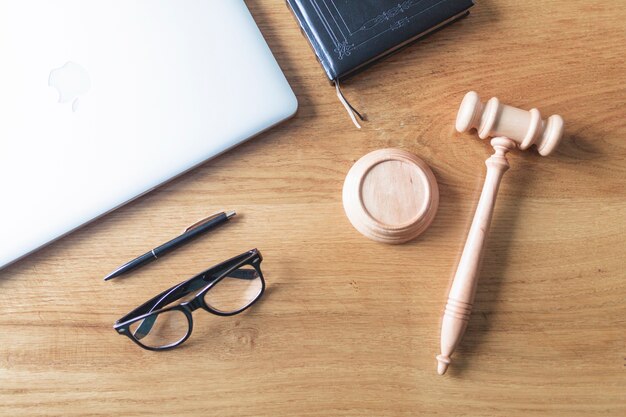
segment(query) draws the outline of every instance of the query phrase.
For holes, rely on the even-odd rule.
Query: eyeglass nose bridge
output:
[[[194,299],[190,301],[185,305],[189,310],[191,312],[203,307],[202,304],[201,300],[198,298],[194,298]]]

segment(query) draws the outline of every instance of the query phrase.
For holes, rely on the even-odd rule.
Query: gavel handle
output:
[[[476,291],[481,258],[485,242],[490,226],[500,182],[504,174],[510,167],[505,155],[508,151],[515,148],[516,144],[510,139],[503,137],[493,139],[491,143],[496,152],[486,161],[487,169],[487,174],[479,202],[449,295],[442,322],[441,337],[441,354],[437,356],[438,364],[438,374],[443,375],[446,371],[450,363],[450,357],[459,343],[466,329],[472,309]]]

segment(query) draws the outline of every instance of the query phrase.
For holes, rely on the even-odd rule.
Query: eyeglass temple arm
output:
[[[212,283],[222,275],[223,270],[231,266],[225,265],[224,268],[218,270],[209,275],[205,273],[197,276],[170,289],[158,295],[134,311],[134,315],[142,315],[158,309]],[[135,338],[139,340],[147,335],[150,331],[156,320],[156,316],[150,316],[143,320],[134,333]],[[236,269],[226,274],[227,277],[238,279],[252,280],[258,277],[255,269],[244,270],[242,269]],[[151,306],[146,313],[142,311],[150,305]]]
[[[168,304],[192,292],[209,284],[207,281],[207,275],[212,276],[214,280],[221,275],[222,271],[227,270],[242,261],[243,255],[249,256],[249,253],[246,253],[225,262],[191,278],[166,290],[147,301],[121,318],[116,322],[122,323],[133,318],[149,313],[157,308]]]
[[[165,296],[153,306],[152,311],[157,309],[161,306],[166,305],[188,294],[205,287],[217,279],[221,275],[217,274],[212,274],[213,278],[210,282],[204,279],[189,283],[189,287],[185,290],[183,294],[176,294],[180,291],[175,290]],[[139,340],[148,335],[156,320],[157,315],[151,315],[153,316],[146,317],[137,328],[133,334],[136,339]],[[255,269],[247,270],[238,269],[230,272],[225,276],[237,279],[252,280],[258,277]],[[201,277],[206,279],[206,276]]]
[[[152,308],[148,312],[154,311],[161,307],[165,306],[189,294],[206,287],[222,276],[223,269],[211,274],[204,274],[194,278],[185,286],[179,286],[163,296],[160,300],[156,301]],[[233,270],[224,276],[238,279],[251,280],[255,279],[257,275],[255,270]]]

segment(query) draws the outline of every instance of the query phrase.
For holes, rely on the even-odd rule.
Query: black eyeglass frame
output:
[[[218,316],[233,316],[239,314],[252,306],[262,297],[266,286],[264,277],[260,267],[263,258],[258,249],[253,249],[212,267],[164,291],[130,312],[117,321],[113,327],[120,335],[125,335],[142,348],[153,351],[161,351],[173,349],[184,343],[190,336],[193,330],[193,322],[192,313],[199,308]],[[230,312],[225,312],[212,308],[206,303],[204,298],[206,293],[223,279],[236,270],[247,265],[254,267],[261,281],[261,289],[254,299],[240,309]],[[178,341],[161,347],[153,347],[145,345],[135,338],[130,328],[132,324],[152,316],[173,310],[182,311],[187,318],[189,327],[186,335]],[[192,299],[170,307],[158,308],[160,306],[167,305],[188,295],[201,289]]]

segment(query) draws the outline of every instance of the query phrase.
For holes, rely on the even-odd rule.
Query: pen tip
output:
[[[105,277],[104,280],[105,282],[117,277],[117,276],[121,275],[119,271],[120,270],[116,270]]]
[[[226,213],[227,218],[229,219],[235,216],[236,216],[236,212],[234,211],[230,211]]]

